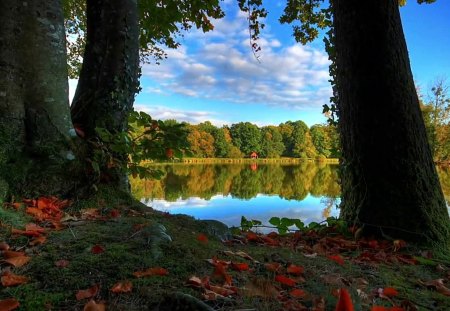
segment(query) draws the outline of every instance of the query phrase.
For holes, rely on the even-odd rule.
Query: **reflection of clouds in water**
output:
[[[282,199],[277,196],[273,196],[258,194],[258,196],[250,200],[245,201],[234,198],[230,195],[226,196],[220,195],[215,195],[209,200],[194,197],[187,199],[178,198],[175,202],[170,202],[163,200],[156,200],[144,202],[156,210],[167,211],[173,214],[183,213],[199,219],[215,219],[224,223],[229,226],[239,226],[241,221],[241,216],[245,216],[248,219],[254,219],[261,220],[265,225],[269,225],[268,220],[272,217],[300,218],[306,224],[313,222],[320,222],[324,220],[323,215],[323,211],[326,206],[321,201],[322,198],[309,195],[302,201],[288,200]],[[330,210],[330,216],[338,216],[339,212],[334,205]]]
[[[157,199],[151,200],[143,203],[148,205],[157,210],[164,210],[164,211],[176,208],[180,208],[184,207],[191,208],[201,208],[206,207],[210,204],[208,200],[202,199],[197,197],[193,197],[185,200],[181,198],[179,198],[175,201],[174,202],[170,202],[165,200]]]

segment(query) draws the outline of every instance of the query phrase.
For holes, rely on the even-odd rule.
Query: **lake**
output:
[[[234,164],[176,164],[158,165],[154,167],[163,171],[166,175],[160,180],[148,180],[132,179],[132,186],[133,195],[152,208],[174,214],[180,213],[190,215],[198,219],[216,219],[230,226],[240,226],[241,216],[251,219],[261,220],[265,225],[272,216],[294,218],[300,218],[306,225],[312,221],[319,222],[330,216],[338,216],[339,211],[336,207],[339,203],[340,189],[338,183],[338,165],[306,161],[298,164],[264,164],[260,163]],[[438,169],[442,186],[448,205],[450,201],[450,170]]]

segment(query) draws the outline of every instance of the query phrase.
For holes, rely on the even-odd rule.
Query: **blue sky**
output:
[[[168,59],[162,61],[160,65],[150,64],[143,65],[141,83],[142,91],[136,98],[135,109],[147,111],[156,119],[176,119],[194,124],[208,120],[219,126],[244,121],[255,123],[261,126],[270,124],[275,125],[288,120],[303,120],[310,126],[317,123],[323,123],[327,120],[321,113],[323,104],[328,103],[331,90],[328,80],[328,60],[321,38],[306,46],[294,42],[290,25],[279,25],[278,20],[285,1],[265,1],[269,14],[259,43],[262,49],[259,62],[255,59],[249,46],[247,23],[245,15],[237,11],[236,0],[227,0],[223,2],[227,17],[213,22],[215,30],[205,34],[196,30],[187,33],[181,41],[182,45],[178,50],[167,50]],[[402,19],[415,81],[425,93],[431,82],[438,76],[450,76],[450,0],[439,0],[431,5],[420,5],[410,0],[408,4],[401,9]],[[73,91],[74,81],[70,83]]]

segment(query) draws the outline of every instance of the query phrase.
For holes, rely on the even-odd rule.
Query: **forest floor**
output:
[[[441,251],[434,252],[406,245],[401,241],[355,240],[339,233],[332,226],[322,230],[283,235],[272,233],[267,235],[243,232],[230,236],[218,222],[198,221],[186,215],[172,215],[155,211],[124,196],[102,189],[95,199],[70,203],[47,199],[5,205],[0,208],[0,271],[1,275],[0,298],[0,311],[15,310],[244,310],[272,311],[277,310],[354,310],[377,310],[450,310],[450,291],[445,284],[450,282],[450,259]],[[351,301],[346,298],[346,293],[350,293]]]

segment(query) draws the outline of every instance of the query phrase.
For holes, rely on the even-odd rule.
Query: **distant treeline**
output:
[[[277,126],[268,126],[260,127],[249,122],[239,122],[230,126],[216,127],[208,121],[195,125],[185,123],[187,130],[186,141],[188,148],[192,153],[192,157],[201,158],[243,158],[248,157],[255,152],[258,158],[278,158],[283,157],[306,158],[336,158],[340,156],[338,135],[334,126],[326,125],[314,125],[310,128],[302,121],[288,121]],[[168,120],[163,122],[167,125],[179,123],[175,120]]]

